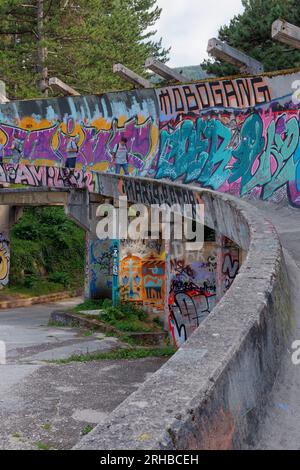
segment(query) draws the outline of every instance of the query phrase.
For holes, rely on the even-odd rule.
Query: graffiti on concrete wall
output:
[[[37,166],[21,164],[0,164],[0,182],[5,183],[27,185],[35,187],[66,188],[75,188],[79,189],[86,188],[90,191],[94,191],[94,185],[93,174],[90,172],[84,172],[79,170],[75,170],[67,168]]]
[[[204,247],[201,253],[189,255],[182,259],[171,258],[170,289],[168,299],[168,306],[169,310],[168,325],[173,342],[177,346],[181,345],[210,313],[215,305],[216,301],[216,247],[214,243],[205,243]]]
[[[165,283],[165,255],[162,242],[158,240],[137,240],[139,241],[124,240],[121,244],[120,279],[120,292],[121,300],[132,302],[143,305],[146,308],[150,308],[156,311],[163,311],[164,307]]]
[[[197,84],[173,86],[157,90],[157,95],[160,111],[160,150],[155,175],[158,179],[165,178],[186,183],[191,183],[240,196],[278,201],[284,198],[296,206],[300,206],[300,175],[299,102],[294,99],[294,84],[299,77],[299,73],[289,75],[269,77],[238,78],[231,80],[213,80]]]
[[[88,294],[91,298],[104,297],[110,298],[112,294],[113,282],[113,244],[111,240],[106,240],[90,239],[87,243],[87,250],[88,255],[87,260],[87,273],[89,281],[88,282]]]
[[[189,85],[183,85],[164,88],[158,91],[158,97],[162,122],[176,116],[180,113],[187,114],[191,112],[198,112],[208,108],[221,107],[231,107],[240,109],[253,107],[259,104],[267,103],[271,101],[271,91],[264,77],[254,77],[250,78],[240,78],[232,80],[218,80],[210,81]]]
[[[181,180],[185,183],[198,183],[202,186],[229,193],[239,196],[250,194],[254,197],[265,199],[269,199],[283,186],[287,187],[293,203],[297,202],[293,196],[300,188],[300,151],[299,128],[299,111],[293,111],[275,114],[257,112],[236,118],[227,114],[212,118],[190,117],[183,119],[173,127],[168,125],[161,130],[161,149],[157,167],[156,178],[168,178],[173,181]]]
[[[223,293],[225,293],[231,286],[239,270],[239,250],[236,248],[224,249],[224,258],[222,267],[223,281]]]
[[[204,246],[201,253],[185,254],[184,258],[178,259],[171,256],[170,289],[168,299],[168,325],[170,334],[175,345],[180,346],[210,313],[217,303],[217,271],[218,267],[217,246],[215,242],[205,242]],[[222,295],[230,288],[239,270],[239,249],[234,243],[226,239],[226,244],[222,251],[220,270],[221,277],[220,280]]]
[[[43,166],[58,168],[58,185],[65,175],[59,171],[60,167],[87,175],[91,172],[115,172],[111,157],[113,149],[123,136],[127,138],[128,154],[131,174],[196,184],[241,196],[278,201],[285,198],[296,206],[300,206],[300,178],[299,101],[295,100],[294,84],[299,80],[300,72],[270,77],[266,76],[243,77],[231,79],[215,79],[197,83],[165,87],[160,89],[136,90],[128,92],[110,93],[98,96],[76,97],[9,103],[0,105],[0,159],[7,170],[9,166],[37,167],[40,174]],[[33,175],[26,184],[33,184],[40,176]]]
[[[113,172],[112,153],[115,145],[119,143],[122,137],[126,137],[128,141],[129,168],[132,173],[146,173],[157,156],[159,135],[158,130],[158,116],[155,96],[151,90],[138,90],[130,93],[119,93],[83,98],[65,98],[39,101],[21,102],[14,104],[14,109],[10,104],[0,108],[0,140],[1,154],[0,158],[3,163],[15,164],[20,163],[38,166],[42,165],[94,170]]]
[[[10,259],[10,253],[9,242],[6,238],[4,234],[1,233],[0,236],[0,286],[4,286],[8,284],[9,277]]]

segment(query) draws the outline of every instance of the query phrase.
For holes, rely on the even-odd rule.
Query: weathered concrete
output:
[[[264,67],[262,63],[256,60],[248,55],[237,49],[230,46],[230,45],[215,38],[211,38],[208,42],[207,51],[208,53],[217,59],[225,61],[237,66],[240,67],[242,73],[261,73],[264,71]]]
[[[292,346],[293,340],[300,340],[300,312],[299,308],[300,302],[300,253],[299,249],[300,229],[300,214],[298,210],[287,206],[263,202],[254,203],[259,209],[275,226],[278,232],[282,245],[287,268],[291,298],[295,314],[293,325],[292,335],[284,352],[281,366],[278,371],[274,387],[268,401],[266,418],[262,420],[258,427],[255,442],[250,448],[261,449],[300,450],[300,401],[299,397],[300,383],[300,365],[293,365],[292,358],[293,351]]]
[[[231,288],[212,313],[200,326],[186,343],[170,360],[119,407],[112,413],[105,423],[99,426],[78,445],[76,449],[235,449],[253,441],[258,421],[262,417],[269,394],[272,389],[286,344],[292,319],[292,307],[290,302],[286,268],[279,240],[272,224],[264,219],[257,210],[245,202],[220,193],[172,184],[172,191],[181,191],[184,195],[191,191],[206,204],[205,223],[231,239],[248,252],[245,262]],[[153,194],[167,194],[169,184],[150,180],[136,179],[134,184],[139,186],[138,191],[130,190],[131,202],[143,202],[144,186]],[[114,176],[102,175],[102,192],[108,196],[116,196],[120,186]]]
[[[69,449],[78,442],[86,425],[94,425],[100,422],[147,378],[151,374],[157,370],[167,359],[161,358],[153,358],[130,361],[106,361],[83,363],[73,363],[62,365],[44,363],[42,359],[62,358],[75,352],[86,352],[83,348],[110,344],[110,348],[117,348],[116,340],[95,334],[89,337],[79,334],[79,330],[74,328],[56,328],[47,326],[49,315],[53,308],[67,308],[78,303],[82,299],[75,299],[71,301],[0,312],[0,340],[6,341],[8,356],[8,363],[0,366],[0,449],[37,449],[39,443],[54,449]]]

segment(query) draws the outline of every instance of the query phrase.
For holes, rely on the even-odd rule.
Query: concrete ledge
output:
[[[131,449],[156,450],[238,449],[251,442],[256,432],[258,420],[262,417],[268,397],[273,385],[289,333],[292,315],[286,269],[280,243],[273,226],[261,216],[259,212],[245,202],[225,194],[150,180],[134,179],[134,185],[139,184],[139,190],[135,192],[130,190],[131,202],[140,202],[146,186],[148,191],[167,196],[171,187],[185,195],[201,198],[206,207],[206,224],[229,237],[248,252],[247,258],[231,288],[209,316],[175,355],[112,413],[105,423],[98,426],[77,445],[74,449]],[[101,175],[102,192],[108,196],[116,196],[123,181],[123,189],[132,184],[129,180],[109,175]]]
[[[126,336],[134,339],[137,344],[141,344],[145,346],[162,346],[165,342],[167,338],[167,332],[151,332],[147,333],[143,332],[138,332],[132,333],[119,330],[111,325],[92,318],[85,318],[78,314],[64,310],[54,310],[50,315],[50,321],[54,323],[58,323],[64,326],[77,326],[89,329],[95,329],[104,333],[111,334],[117,336]]]
[[[0,309],[19,308],[29,306],[35,304],[40,304],[54,302],[74,297],[76,295],[72,295],[68,292],[60,292],[58,293],[53,293],[45,295],[28,298],[22,298],[20,299],[0,301]]]

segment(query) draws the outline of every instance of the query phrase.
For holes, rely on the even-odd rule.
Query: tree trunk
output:
[[[38,75],[37,86],[40,91],[46,96],[48,96],[48,70],[45,64],[46,59],[47,55],[47,50],[43,43],[44,39],[44,0],[37,0],[37,31],[38,35],[37,56],[37,65]]]

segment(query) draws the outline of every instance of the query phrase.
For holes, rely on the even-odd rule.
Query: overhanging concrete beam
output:
[[[115,64],[113,67],[113,73],[117,74],[118,75],[122,78],[131,83],[137,86],[145,88],[152,88],[152,86],[150,82],[128,68],[121,64]]]
[[[152,57],[151,57],[146,60],[145,64],[145,68],[149,69],[156,73],[158,75],[168,80],[173,80],[184,83],[190,81],[178,72],[165,65],[165,64]]]
[[[0,189],[0,205],[17,206],[47,206],[62,205],[66,205],[68,201],[68,190],[57,191],[53,190],[38,188],[29,188],[23,189]]]
[[[64,95],[69,96],[80,96],[80,93],[56,77],[51,77],[49,80],[49,86],[63,93]]]
[[[217,59],[225,61],[239,67],[242,72],[254,73],[254,74],[263,72],[264,70],[263,64],[244,53],[215,38],[211,38],[208,42],[207,52],[211,55]]]
[[[300,49],[300,27],[294,25],[283,20],[277,19],[272,25],[272,38],[277,40],[290,46]]]

